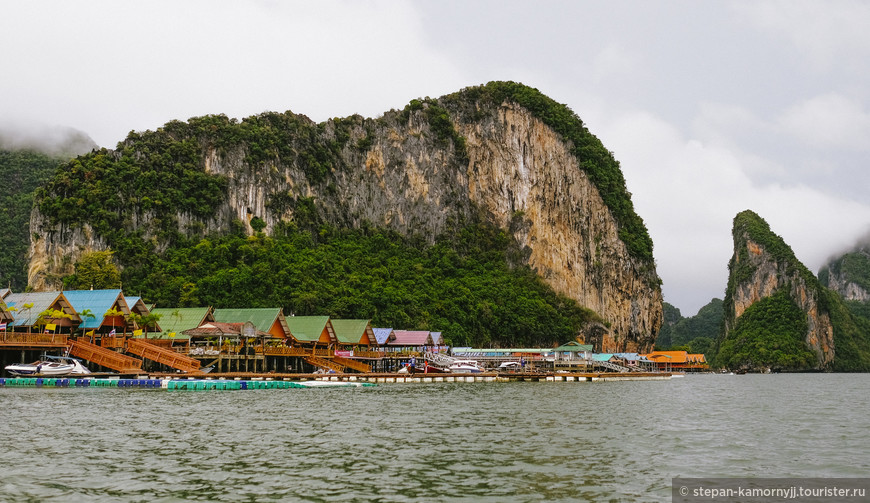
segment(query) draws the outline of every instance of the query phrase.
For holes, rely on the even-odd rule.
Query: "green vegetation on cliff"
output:
[[[50,179],[61,162],[60,158],[43,154],[32,150],[0,150],[0,179],[4,188],[0,193],[0,270],[0,289],[10,286],[15,290],[22,291],[27,285],[28,248],[30,243],[29,228],[34,192],[39,185]]]
[[[861,316],[852,310],[837,292],[824,288],[825,306],[830,315],[834,331],[835,357],[832,368],[833,371],[865,372],[870,371],[870,319]]]
[[[816,367],[816,357],[803,340],[807,331],[807,317],[790,298],[788,292],[782,290],[751,305],[737,320],[734,328],[720,346],[716,361],[717,365],[732,369],[746,368],[751,369],[770,368],[776,370],[802,370]]]
[[[210,217],[224,197],[225,182],[222,178],[205,173],[202,166],[201,148],[193,137],[175,139],[168,124],[166,129],[156,132],[132,133],[118,151],[99,150],[72,160],[57,172],[54,178],[37,191],[37,201],[41,212],[52,225],[61,224],[77,226],[87,223],[100,235],[111,240],[114,235],[124,236],[146,215],[151,217],[152,229],[136,229],[151,232],[161,238],[171,238],[166,233],[176,225],[176,215],[184,213],[201,218]]]

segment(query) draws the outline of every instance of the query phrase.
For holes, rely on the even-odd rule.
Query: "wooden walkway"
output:
[[[142,358],[151,360],[188,373],[193,373],[200,372],[200,361],[181,354],[173,350],[157,346],[142,339],[131,338],[127,340],[127,352],[134,354]]]
[[[70,340],[70,355],[84,359],[96,364],[116,371],[122,374],[126,374],[142,372],[142,361],[82,340]]]

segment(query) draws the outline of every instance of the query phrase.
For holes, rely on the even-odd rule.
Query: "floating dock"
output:
[[[389,383],[459,383],[492,382],[597,382],[614,381],[669,380],[672,374],[660,373],[633,373],[564,374],[560,373],[535,374],[527,373],[506,374],[498,373],[451,374],[297,374],[278,376],[273,374],[236,376],[225,375],[205,377],[149,376],[139,376],[135,378],[109,377],[30,377],[0,378],[0,388],[44,387],[65,388],[142,388],[180,390],[237,390],[372,386]]]
[[[20,377],[18,378],[0,378],[0,387],[19,388],[45,387],[62,388],[141,388],[180,390],[240,390],[306,388],[325,387],[347,387],[376,386],[372,383],[334,382],[328,381],[311,381],[299,382],[287,381],[203,379],[120,379],[76,378],[50,378]]]

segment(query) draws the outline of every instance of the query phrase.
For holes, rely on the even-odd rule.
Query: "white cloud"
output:
[[[870,3],[852,0],[750,0],[735,3],[736,10],[759,28],[776,36],[785,38],[821,72],[836,67],[845,67],[862,72],[870,52],[870,31],[867,26],[870,15]]]
[[[803,101],[793,106],[782,115],[780,122],[784,128],[800,140],[819,148],[845,148],[857,150],[870,150],[870,115],[860,103],[835,93],[829,93]]]
[[[592,71],[593,81],[598,84],[604,83],[610,81],[616,81],[628,78],[637,78],[631,74],[638,68],[630,53],[615,45],[608,45],[595,56],[592,63]]]

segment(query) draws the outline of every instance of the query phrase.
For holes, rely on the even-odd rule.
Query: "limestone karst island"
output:
[[[511,82],[493,82],[437,98],[422,98],[372,119],[356,115],[317,123],[292,112],[261,114],[238,121],[219,114],[171,121],[155,131],[132,132],[113,149],[97,148],[83,134],[56,150],[16,149],[0,151],[0,171],[9,188],[0,197],[9,214],[1,223],[0,357],[4,370],[3,385],[105,385],[166,386],[180,376],[196,377],[189,386],[236,388],[319,382],[350,384],[404,380],[535,380],[662,379],[685,372],[867,371],[870,366],[870,270],[867,249],[860,247],[827,265],[817,278],[759,216],[748,209],[734,217],[734,246],[724,300],[715,299],[695,317],[685,318],[663,300],[650,235],[632,203],[619,163],[573,111],[528,86]]]

